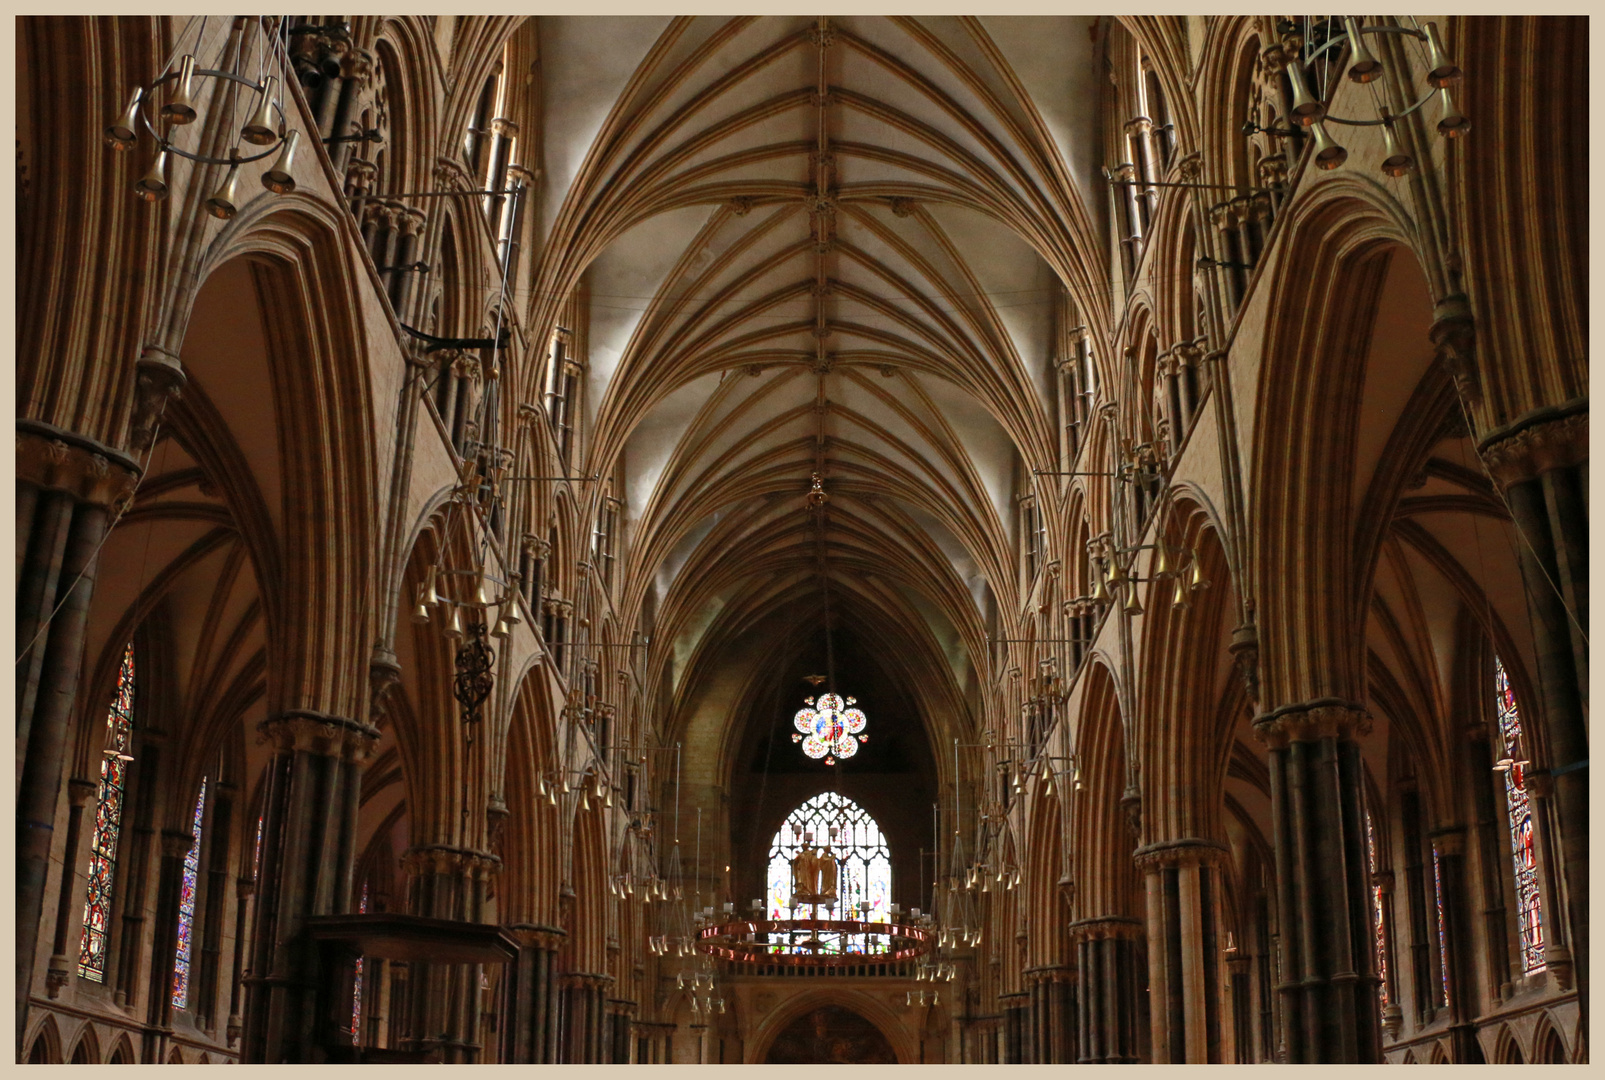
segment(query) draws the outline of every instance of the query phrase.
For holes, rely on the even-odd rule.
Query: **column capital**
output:
[[[160,839],[161,849],[163,857],[181,859],[186,857],[194,845],[196,839],[193,833],[187,831],[163,830]]]
[[[1349,739],[1368,733],[1371,727],[1371,719],[1362,705],[1336,698],[1323,698],[1279,707],[1256,718],[1253,725],[1256,738],[1272,749],[1285,748],[1291,741],[1314,741],[1326,738]]]
[[[1213,866],[1218,864],[1228,851],[1227,846],[1217,841],[1201,838],[1183,838],[1146,845],[1134,851],[1133,860],[1139,871],[1150,872],[1169,867],[1198,866]]]
[[[19,419],[17,423],[16,448],[17,479],[47,489],[66,491],[81,502],[109,508],[131,495],[142,471],[135,461],[122,453],[88,438],[39,421]]]
[[[522,946],[554,950],[560,946],[561,940],[568,935],[561,928],[542,925],[521,923],[509,925],[504,927],[518,942]]]
[[[1139,919],[1123,916],[1098,916],[1072,922],[1068,928],[1074,940],[1100,940],[1104,939],[1131,940],[1145,937],[1146,931],[1144,923]]]
[[[1548,769],[1542,770],[1525,770],[1523,776],[1523,786],[1527,793],[1534,798],[1547,798],[1552,796],[1554,788],[1554,779]]]
[[[360,763],[365,760],[377,744],[380,734],[378,729],[362,722],[321,713],[311,710],[286,710],[258,724],[259,742],[271,741],[279,752],[296,752],[303,751]]]
[[[1453,826],[1435,831],[1429,834],[1434,854],[1441,858],[1463,855],[1465,850],[1465,829],[1460,826]]]
[[[75,777],[68,780],[68,792],[70,804],[75,807],[83,807],[97,796],[99,786],[98,782]]]
[[[1488,434],[1479,442],[1478,450],[1501,489],[1531,479],[1553,469],[1582,464],[1588,460],[1588,403],[1585,397],[1558,406],[1535,410]]]

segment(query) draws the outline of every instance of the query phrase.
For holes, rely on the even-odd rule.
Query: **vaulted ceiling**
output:
[[[673,680],[783,610],[798,636],[817,634],[829,574],[831,607],[870,644],[952,678],[930,692],[956,706],[981,663],[989,592],[1005,612],[1020,604],[1011,549],[1018,478],[1055,461],[1049,381],[1055,313],[1065,287],[1090,322],[1106,319],[1094,49],[1095,19],[773,17],[760,19],[555,19],[542,21],[544,248],[535,326],[578,286],[587,338],[592,472],[624,464],[633,606],[655,593],[659,640],[674,639]],[[822,518],[803,509],[811,474],[820,474],[830,499]]]

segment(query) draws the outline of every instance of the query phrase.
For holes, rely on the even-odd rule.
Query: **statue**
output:
[[[838,898],[838,862],[828,845],[815,855],[815,861],[818,883],[817,893],[821,903],[834,903]]]

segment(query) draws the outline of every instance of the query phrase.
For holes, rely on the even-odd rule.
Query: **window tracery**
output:
[[[790,814],[773,839],[769,855],[766,909],[770,919],[802,919],[815,917],[813,904],[793,904],[793,862],[806,849],[822,849],[837,862],[837,909],[841,917],[852,917],[877,922],[888,922],[891,899],[891,869],[889,848],[876,820],[855,801],[833,792],[823,792],[809,799]]]

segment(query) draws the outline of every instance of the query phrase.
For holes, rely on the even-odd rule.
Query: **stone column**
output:
[[[1002,1055],[1004,1064],[1020,1064],[1029,1062],[1024,1043],[1027,1006],[1026,995],[1020,991],[1010,994],[1000,994],[998,1000],[1003,1016],[1003,1038]]]
[[[598,1064],[604,1061],[603,1029],[605,992],[614,980],[610,974],[582,973],[565,973],[561,978],[561,989],[564,999],[565,1020],[561,1034],[564,1040],[560,1060],[569,1064]]]
[[[143,1058],[144,1063],[159,1064],[165,1060],[167,1039],[172,1035],[172,995],[182,881],[183,864],[196,839],[192,832],[163,830],[161,834],[161,856],[158,870],[156,902],[151,940],[151,963],[146,1011]]]
[[[1537,653],[1537,676],[1548,768],[1553,780],[1553,806],[1560,835],[1558,871],[1564,875],[1573,967],[1584,1031],[1588,1022],[1588,815],[1587,646],[1584,628],[1588,625],[1587,400],[1581,399],[1556,407],[1537,410],[1482,438],[1478,448],[1503,493],[1522,538],[1518,548]],[[1440,335],[1435,324],[1434,342],[1453,333],[1452,325]]]
[[[317,1014],[318,962],[314,946],[301,934],[302,920],[308,916],[349,913],[354,854],[355,815],[363,768],[380,734],[365,723],[300,709],[273,717],[259,725],[262,735],[275,745],[266,773],[262,851],[241,1059],[253,1063],[298,1063],[316,1060],[319,1019]]]
[[[1148,907],[1147,930],[1151,1039],[1156,1062],[1215,1063],[1221,1062],[1221,982],[1218,943],[1218,863],[1224,852],[1223,846],[1211,840],[1190,838],[1149,845],[1135,852],[1136,865],[1144,873]]]
[[[19,1055],[27,1028],[28,999],[33,987],[36,942],[51,930],[44,924],[45,893],[54,828],[82,664],[89,606],[95,583],[97,556],[108,527],[111,507],[130,496],[141,469],[130,457],[93,441],[36,421],[17,421],[17,649],[27,651],[15,668],[17,677],[16,752],[16,1036]]]
[[[93,834],[93,827],[86,832],[83,828],[86,807],[93,806],[98,790],[97,782],[75,778],[68,782],[69,809],[68,828],[64,850],[62,879],[59,888],[52,952],[47,972],[47,994],[53,1000],[76,975],[79,939],[70,932],[75,925],[81,927],[81,914],[85,903],[84,890],[79,888],[80,870],[88,865],[88,840]]]
[[[507,928],[520,943],[519,958],[508,969],[506,1038],[503,1063],[534,1064],[556,1063],[558,1042],[555,1028],[557,979],[556,958],[561,939],[565,936],[561,929],[533,924],[519,924]]]
[[[1144,925],[1138,920],[1124,917],[1101,917],[1078,921],[1069,927],[1076,942],[1079,1010],[1077,1063],[1130,1063],[1140,1060],[1141,1000],[1145,983],[1141,952]]]
[[[1362,796],[1360,751],[1354,736],[1367,730],[1368,721],[1361,707],[1331,698],[1277,708],[1255,720],[1255,735],[1269,747],[1279,929],[1282,952],[1282,1037],[1292,1063],[1380,1062],[1381,1050]]]
[[[439,1052],[443,1062],[450,1064],[478,1062],[481,1048],[478,1041],[482,964],[412,963],[409,970],[412,1037],[407,1042],[407,1049]],[[413,847],[401,859],[408,876],[408,911],[429,917],[474,922],[482,920],[487,880],[500,866],[500,859],[489,853],[440,845]]]
[[[1470,885],[1465,856],[1466,838],[1464,827],[1456,826],[1431,833],[1432,848],[1437,862],[1441,888],[1442,931],[1445,943],[1444,961],[1447,973],[1450,1022],[1449,1031],[1454,1063],[1474,1062],[1481,1057],[1480,1048],[1473,1057],[1471,1044],[1476,1041],[1475,1019],[1482,1012],[1481,1003],[1473,999],[1475,988],[1470,952],[1472,932],[1467,906]]]

